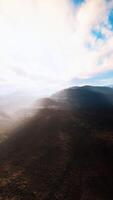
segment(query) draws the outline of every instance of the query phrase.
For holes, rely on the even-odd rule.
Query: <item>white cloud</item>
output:
[[[113,6],[113,1],[107,4],[104,0],[88,0],[79,7],[73,8],[70,0],[5,0],[0,0],[0,35],[1,33],[0,42],[0,77],[1,83],[13,84],[28,88],[35,88],[46,93],[49,91],[53,92],[53,91],[67,86],[69,80],[75,77],[81,78],[90,76],[101,71],[109,69],[113,69],[112,63],[113,59],[113,54],[112,50],[113,42],[113,33],[110,31],[107,19],[109,11]],[[90,34],[92,28],[100,28],[100,25],[103,33],[105,34],[107,39],[105,41],[97,40]],[[87,47],[88,42],[92,47],[92,49]]]

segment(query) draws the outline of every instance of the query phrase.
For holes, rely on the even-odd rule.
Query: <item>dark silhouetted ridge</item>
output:
[[[93,109],[111,109],[113,106],[113,89],[108,87],[104,87],[88,86],[84,86],[82,87],[74,87],[67,89],[64,90],[53,95],[53,98],[59,102],[65,103],[73,109],[75,108],[75,109],[79,108],[84,109],[90,109],[90,111],[93,111]]]

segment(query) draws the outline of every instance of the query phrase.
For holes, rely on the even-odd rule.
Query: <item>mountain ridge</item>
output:
[[[82,200],[109,200],[113,199],[113,162],[112,158],[113,152],[113,111],[112,107],[106,106],[105,110],[103,106],[99,109],[95,110],[95,106],[89,109],[83,105],[80,110],[74,103],[75,94],[78,94],[77,98],[81,100],[81,96],[83,99],[79,104],[83,103],[84,98],[87,105],[91,102],[87,100],[92,98],[92,90],[91,92],[85,88],[78,89],[77,92],[67,93],[66,102],[68,98],[69,103],[65,104],[65,99],[61,98],[57,92],[57,98],[53,100],[54,95],[50,97],[52,100],[48,98],[42,100],[44,104],[39,110],[36,102],[35,106],[37,111],[35,115],[27,122],[13,132],[12,136],[0,145],[0,158],[1,162],[0,177],[0,199],[15,200],[38,200],[36,199],[45,200],[75,200],[73,199]],[[103,103],[103,100],[97,93],[93,92],[93,95],[97,94],[96,99],[98,96]],[[65,106],[69,105],[73,102],[72,106],[65,110]],[[106,104],[110,102],[105,99],[104,100]],[[107,92],[112,95],[112,91]],[[71,97],[72,101],[69,101]]]

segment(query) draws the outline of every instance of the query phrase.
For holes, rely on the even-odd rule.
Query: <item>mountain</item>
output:
[[[74,87],[67,89],[64,90],[55,94],[52,96],[54,100],[55,100],[58,102],[66,103],[69,107],[73,109],[73,108],[77,109],[78,108],[85,109],[89,109],[93,108],[98,109],[107,109],[112,107],[113,105],[113,88],[108,87],[104,87],[88,86],[85,86],[81,87]]]
[[[112,99],[113,95],[113,89],[106,87],[97,87],[85,86],[83,87],[77,87],[69,88],[52,95],[51,97],[40,100],[41,104],[37,101],[34,105],[37,111],[35,115],[17,129],[14,130],[8,139],[1,143],[0,148],[0,200],[25,200],[23,199],[31,200],[80,200],[109,200],[113,199],[113,118],[113,103]]]

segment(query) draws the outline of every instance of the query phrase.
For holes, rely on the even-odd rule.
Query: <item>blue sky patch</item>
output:
[[[72,1],[75,5],[79,5],[85,1],[83,0],[72,0]]]
[[[109,17],[108,15],[108,20],[112,28],[113,31],[113,8],[110,12]]]
[[[96,39],[100,39],[104,40],[105,39],[105,35],[103,34],[102,33],[102,32],[95,29],[94,28],[91,32],[91,33]]]
[[[111,79],[113,80],[113,70],[108,70],[110,71],[107,71],[99,73],[96,75],[92,77],[84,79],[78,79],[76,78],[71,80],[71,84],[74,85],[72,84],[77,85],[106,85],[104,84],[103,84],[103,80],[107,80],[107,82],[106,86],[113,85],[113,81],[111,83]]]

